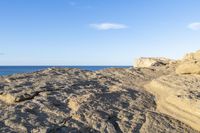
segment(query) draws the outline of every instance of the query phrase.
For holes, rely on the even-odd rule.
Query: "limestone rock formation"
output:
[[[89,71],[77,69],[59,68],[52,68],[31,73],[6,76],[0,77],[0,132],[13,133],[72,133],[140,133],[164,133],[183,132],[196,133],[200,132],[199,124],[200,122],[200,74],[189,72],[184,72],[176,73],[181,65],[186,64],[186,59],[179,61],[173,61],[166,59],[145,59],[139,63],[136,68],[111,68],[98,71]],[[188,58],[187,61],[198,60]],[[196,53],[194,58],[197,58]],[[190,66],[186,69],[189,70]]]
[[[157,98],[157,108],[159,111],[174,117],[175,118],[189,125],[198,130],[200,130],[200,125],[199,127],[200,119],[200,107],[199,109],[200,103],[200,89],[198,89],[200,84],[200,76],[196,75],[168,75],[159,78],[151,82],[149,83],[151,84],[146,85],[147,90],[153,93]]]
[[[142,57],[138,59],[136,59],[134,66],[135,67],[143,68],[148,67],[146,68],[150,67],[155,66],[160,66],[168,64],[171,60],[166,58],[150,58]]]
[[[191,60],[187,61],[182,61],[178,67],[176,69],[176,73],[179,74],[200,74],[200,60]]]
[[[176,73],[179,74],[200,74],[200,49],[199,51],[192,53],[186,54],[182,60],[181,60],[179,65],[176,69]]]
[[[162,113],[167,114],[189,125],[195,129],[200,131],[200,98],[200,59],[199,61],[200,56],[199,51],[196,53],[194,53],[186,55],[179,63],[176,67],[176,71],[173,73],[159,77],[153,80],[149,83],[144,85],[147,91],[148,91],[155,95],[157,99],[157,110]]]
[[[186,54],[183,59],[184,60],[200,60],[200,50],[198,50],[198,51]]]

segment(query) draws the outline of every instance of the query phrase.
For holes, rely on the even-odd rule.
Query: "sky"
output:
[[[181,58],[186,53],[200,49],[200,0],[0,0],[0,65],[132,65],[135,59],[139,57],[166,57],[176,59]]]

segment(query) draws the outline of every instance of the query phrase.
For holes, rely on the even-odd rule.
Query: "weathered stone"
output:
[[[35,132],[47,133],[56,132],[60,133],[65,132],[81,132],[102,133],[106,132],[111,133],[118,133],[141,132],[141,133],[184,132],[197,133],[199,120],[199,100],[200,94],[199,90],[200,83],[200,79],[199,75],[189,75],[176,74],[177,66],[187,61],[172,61],[165,59],[152,58],[150,59],[144,59],[137,68],[113,68],[96,71],[87,71],[76,69],[64,69],[52,68],[28,74],[19,74],[0,77],[0,132],[19,132],[26,133],[30,132],[37,133]]]
[[[180,63],[180,64],[176,69],[176,73],[179,74],[200,74],[200,60],[192,60],[190,61],[184,61]]]
[[[0,100],[8,104],[14,104],[15,102],[15,97],[10,94],[0,94]]]
[[[145,85],[147,91],[148,91],[155,95],[157,99],[157,107],[158,111],[159,111],[174,117],[174,118],[179,120],[189,125],[195,129],[200,131],[200,125],[199,127],[200,117],[200,108],[199,110],[200,104],[200,92],[199,88],[200,84],[200,76],[198,75],[166,75],[168,76],[163,76],[150,82],[149,84]]]
[[[192,53],[190,53],[186,54],[183,59],[184,60],[200,60],[200,50],[197,51]]]
[[[168,64],[170,63],[168,62],[172,61],[166,58],[147,58],[143,57],[138,59],[135,61],[134,67],[144,68],[147,67],[148,68],[149,67],[158,66],[162,66]]]

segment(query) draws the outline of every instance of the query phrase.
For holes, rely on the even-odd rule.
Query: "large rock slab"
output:
[[[198,75],[166,75],[168,76],[163,76],[157,79],[156,79],[145,85],[146,90],[150,92],[156,96],[157,100],[157,109],[158,111],[169,115],[189,125],[195,129],[200,131],[200,125],[199,127],[200,119],[200,76]]]
[[[94,72],[75,69],[49,69],[28,74],[23,74],[0,77],[0,132],[17,133],[17,132],[24,133],[32,132],[33,133],[58,133],[75,132],[113,133],[150,132],[150,133],[167,131],[172,132],[188,131],[193,133],[198,132],[189,126],[179,121],[158,112],[155,113],[156,117],[155,118],[151,112],[156,112],[156,105],[154,96],[146,91],[142,88],[143,84],[152,80],[159,76],[170,74],[175,68],[164,68],[160,69],[139,68],[135,69],[131,68],[125,69],[110,69]],[[152,122],[161,124],[151,125]],[[159,130],[151,130],[153,125],[153,128]],[[174,122],[171,125],[170,122]]]

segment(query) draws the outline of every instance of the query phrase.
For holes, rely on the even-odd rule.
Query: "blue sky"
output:
[[[184,53],[200,49],[200,0],[0,0],[0,65],[132,65],[135,58],[149,56],[154,56],[156,57],[163,56],[171,58],[181,58]]]

